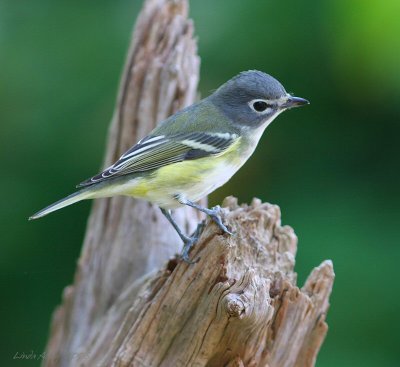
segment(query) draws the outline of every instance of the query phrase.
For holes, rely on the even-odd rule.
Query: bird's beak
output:
[[[290,96],[289,95],[287,99],[280,107],[283,109],[288,109],[296,107],[299,107],[310,104],[311,103],[307,100],[299,97]]]

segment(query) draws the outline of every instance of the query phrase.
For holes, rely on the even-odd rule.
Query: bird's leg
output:
[[[202,225],[198,225],[197,229],[191,237],[189,237],[182,233],[181,229],[179,227],[172,217],[170,211],[162,208],[160,208],[163,214],[168,220],[172,225],[184,243],[183,249],[181,255],[182,260],[190,264],[195,264],[198,260],[193,261],[189,259],[189,252],[192,247],[198,240],[198,238],[203,228]]]
[[[210,209],[201,206],[186,199],[185,199],[178,197],[176,198],[181,204],[186,205],[187,205],[207,214],[217,225],[223,232],[232,235],[232,234],[224,224],[223,224],[220,216],[219,213],[221,209],[219,205]]]

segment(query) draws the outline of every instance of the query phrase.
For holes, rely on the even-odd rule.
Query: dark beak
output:
[[[310,104],[311,103],[307,100],[299,97],[289,96],[286,102],[284,102],[281,106],[281,108],[288,109],[296,107],[299,107]]]

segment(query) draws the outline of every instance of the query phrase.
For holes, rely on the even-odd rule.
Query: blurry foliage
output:
[[[278,78],[288,90],[312,101],[310,107],[284,113],[266,131],[254,156],[230,182],[210,197],[213,204],[231,193],[248,202],[254,196],[281,206],[284,222],[294,227],[300,239],[296,267],[301,285],[311,268],[327,257],[333,260],[337,276],[328,317],[330,331],[318,359],[317,366],[393,366],[400,360],[397,345],[400,299],[396,268],[400,253],[398,230],[399,182],[398,137],[400,133],[400,21],[400,2],[396,0],[376,1],[349,0],[311,1],[273,1],[205,0],[192,2],[191,14],[195,21],[202,64],[200,87],[203,97],[239,71],[259,68]],[[130,0],[89,2],[38,0],[1,0],[0,5],[0,152],[2,159],[1,253],[0,268],[2,330],[0,364],[8,366],[39,365],[39,360],[13,360],[17,352],[41,354],[45,344],[51,312],[60,301],[62,289],[71,282],[81,245],[90,203],[81,203],[35,222],[27,222],[27,217],[38,209],[73,191],[75,183],[97,172],[101,165],[105,139],[133,21],[142,3]]]

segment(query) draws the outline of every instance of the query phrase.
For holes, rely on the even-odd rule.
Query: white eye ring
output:
[[[248,103],[250,108],[255,112],[259,114],[267,114],[271,112],[272,110],[268,101],[261,99],[255,99],[253,100],[252,100]]]

